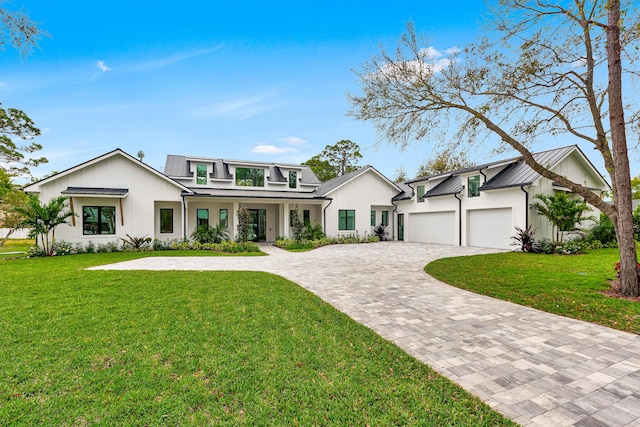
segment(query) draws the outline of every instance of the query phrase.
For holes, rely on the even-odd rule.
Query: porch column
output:
[[[234,201],[233,204],[233,211],[231,217],[231,234],[232,239],[235,239],[237,235],[238,223],[238,219],[237,214],[239,207],[239,202]]]
[[[283,227],[282,232],[284,236],[291,237],[289,236],[290,220],[289,222],[290,216],[289,217],[290,204],[288,203],[283,203],[283,216],[282,214],[283,222]]]

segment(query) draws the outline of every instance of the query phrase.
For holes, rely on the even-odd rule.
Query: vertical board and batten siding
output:
[[[74,210],[77,215],[75,219],[75,226],[67,226],[63,225],[56,229],[56,239],[72,242],[86,242],[90,240],[96,243],[104,243],[112,241],[118,241],[120,237],[126,238],[126,234],[136,237],[159,237],[159,226],[155,202],[181,202],[181,189],[177,186],[120,155],[115,155],[87,166],[39,186],[41,201],[47,201],[59,195],[69,187],[112,188],[125,188],[129,190],[127,196],[122,199],[122,215],[120,209],[120,199],[108,197],[73,197]],[[82,218],[83,206],[114,206],[116,210],[116,235],[83,235]],[[181,213],[174,211],[174,229],[178,228],[180,235],[182,230]]]
[[[379,209],[384,206],[388,206],[389,213],[390,231],[393,224],[392,214],[394,207],[391,203],[391,199],[398,193],[398,189],[391,185],[372,170],[367,170],[335,189],[329,192],[326,196],[332,199],[325,212],[326,227],[324,232],[329,236],[333,236],[357,233],[361,237],[371,234],[371,210],[373,205]],[[338,230],[338,210],[355,210],[355,230]]]

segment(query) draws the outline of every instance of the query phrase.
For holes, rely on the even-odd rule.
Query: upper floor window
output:
[[[289,171],[289,188],[297,188],[297,172],[295,171]]]
[[[115,234],[116,224],[116,210],[114,206],[83,206],[83,235]]]
[[[248,168],[236,168],[236,186],[243,186],[264,187],[264,169]]]
[[[207,177],[206,179],[207,171],[207,166],[202,164],[198,164],[196,167],[196,183],[200,185],[206,184],[207,182]]]
[[[472,176],[468,178],[468,197],[478,197],[480,194],[479,187],[480,189],[480,177],[481,176],[477,175],[476,176]]]
[[[425,188],[425,186],[423,185],[418,185],[416,189],[417,191],[417,202],[424,202]]]

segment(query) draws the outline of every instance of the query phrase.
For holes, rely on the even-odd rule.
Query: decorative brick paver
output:
[[[602,426],[623,427],[640,426],[640,336],[535,310],[461,290],[442,283],[425,274],[422,268],[430,261],[444,257],[496,252],[490,249],[398,242],[383,242],[374,244],[334,245],[303,253],[289,253],[273,247],[263,247],[269,257],[151,257],[95,268],[100,269],[173,270],[252,270],[278,274],[301,285],[359,322],[367,326],[477,396],[508,417],[524,426]]]

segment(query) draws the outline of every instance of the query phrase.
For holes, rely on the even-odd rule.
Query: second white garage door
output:
[[[451,211],[442,211],[444,212],[414,213],[409,215],[410,226],[409,231],[409,240],[415,242],[435,243],[446,244],[456,244],[455,237],[455,212]]]
[[[468,246],[473,246],[508,249],[513,249],[510,245],[511,241],[510,237],[514,234],[513,219],[512,208],[498,208],[496,209],[470,210],[467,213]]]

